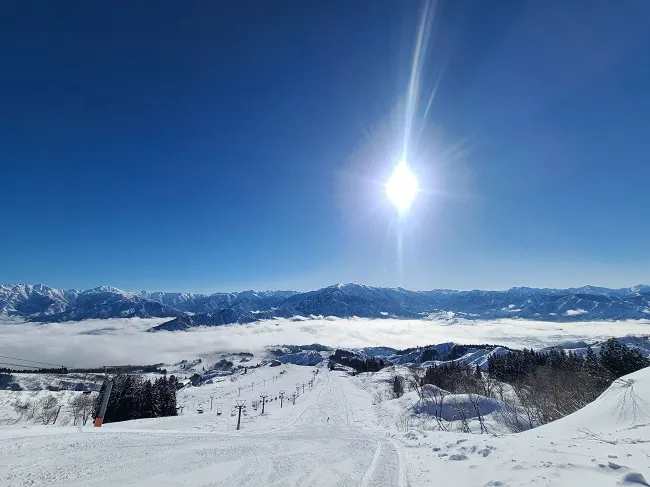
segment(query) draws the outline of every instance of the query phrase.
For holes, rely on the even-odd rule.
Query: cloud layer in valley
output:
[[[146,333],[147,329],[166,320],[162,319],[118,319],[42,324],[6,320],[0,322],[0,355],[41,361],[75,367],[127,364],[173,363],[177,361],[229,351],[258,351],[269,345],[319,343],[334,347],[387,346],[401,348],[452,341],[460,343],[490,343],[516,347],[541,347],[569,341],[585,340],[589,341],[628,334],[646,334],[650,332],[650,321],[557,323],[509,320],[467,322],[415,320],[380,320],[325,318],[300,321],[280,319],[248,324],[195,329],[190,331]],[[12,360],[0,358],[4,363]]]

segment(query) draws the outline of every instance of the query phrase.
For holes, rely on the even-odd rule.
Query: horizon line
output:
[[[41,283],[34,284],[22,283],[6,283],[0,284],[0,287],[7,286],[43,286],[51,289],[70,292],[72,291],[83,292],[103,288],[108,288],[131,294],[146,293],[172,293],[210,296],[216,294],[238,294],[248,292],[291,292],[299,294],[318,291],[329,288],[355,285],[375,289],[397,289],[414,292],[450,291],[463,292],[483,291],[488,292],[504,292],[517,289],[552,290],[566,291],[580,289],[588,287],[614,291],[625,290],[630,290],[636,287],[650,287],[648,284],[639,283],[625,287],[612,287],[587,284],[579,286],[561,287],[540,287],[523,285],[497,289],[475,288],[460,289],[444,288],[413,289],[400,286],[375,286],[352,281],[345,283],[341,282],[325,286],[300,291],[296,289],[244,289],[237,291],[224,291],[202,292],[180,291],[151,291],[142,289],[134,291],[123,289],[115,286],[103,285],[86,288],[62,288],[54,287]]]

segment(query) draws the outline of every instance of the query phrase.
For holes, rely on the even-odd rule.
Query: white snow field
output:
[[[0,486],[229,486],[400,486],[443,485],[464,486],[577,486],[648,485],[650,478],[650,368],[620,379],[593,404],[555,423],[519,434],[472,434],[413,429],[404,432],[389,413],[399,399],[378,402],[373,399],[373,382],[381,381],[381,374],[361,374],[355,377],[323,367],[284,365],[277,367],[263,366],[234,377],[222,377],[212,384],[178,391],[178,404],[186,406],[182,416],[106,424],[101,428],[83,427],[13,426],[0,428]],[[230,412],[237,399],[246,401],[247,409],[240,432],[235,430],[236,418]],[[273,400],[266,404],[264,415],[252,409],[251,401],[266,391]],[[289,396],[300,384],[300,395],[294,404],[286,398],[282,408],[275,398],[282,388]],[[313,389],[306,383],[314,377]]]

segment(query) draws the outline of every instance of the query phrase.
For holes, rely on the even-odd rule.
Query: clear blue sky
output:
[[[423,189],[410,212],[398,219],[383,194],[382,183],[400,157],[413,49],[423,4],[413,1],[180,2],[176,1],[48,2],[3,1],[0,10],[0,154],[2,190],[0,282],[46,283],[51,286],[85,288],[103,284],[129,289],[207,291],[264,288],[307,289],[344,281],[413,288],[503,288],[519,285],[560,287],[587,283],[622,287],[650,280],[650,1],[447,1],[436,13],[421,66],[420,95],[408,156]],[[423,109],[440,74],[440,83],[425,121]]]

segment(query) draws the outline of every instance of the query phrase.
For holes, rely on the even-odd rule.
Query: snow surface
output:
[[[230,377],[217,377],[212,384],[179,390],[178,403],[185,406],[182,416],[106,424],[102,428],[29,426],[0,428],[0,486],[155,486],[164,485],[187,486],[407,486],[436,485],[471,486],[578,486],[645,485],[650,476],[650,368],[622,378],[592,404],[557,422],[520,434],[468,434],[417,429],[404,430],[389,421],[399,410],[399,399],[376,403],[373,397],[374,386],[386,380],[388,373],[364,374],[354,377],[322,366],[310,367],[285,364],[275,367],[264,366]],[[247,411],[241,432],[235,430],[236,418],[230,414],[237,399],[246,401]],[[280,390],[293,391],[300,383],[300,394],[295,405],[285,399],[282,409],[275,398]],[[251,407],[263,390],[274,400],[266,404],[264,416]],[[302,389],[302,384],[314,377],[314,387]]]

